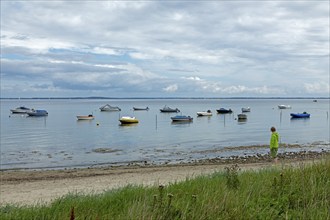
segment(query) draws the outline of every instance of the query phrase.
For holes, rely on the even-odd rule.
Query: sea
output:
[[[311,99],[236,99],[220,99],[187,98],[183,99],[1,99],[1,161],[0,170],[17,169],[61,169],[81,167],[108,166],[117,166],[135,164],[164,164],[187,163],[202,159],[265,154],[269,152],[270,127],[275,126],[280,135],[280,142],[290,147],[281,147],[279,152],[296,151],[330,151],[329,119],[330,107],[330,99],[319,99],[315,101]],[[31,117],[19,114],[11,114],[10,110],[20,106],[47,110],[49,114],[45,117]],[[134,116],[140,121],[137,125],[122,126],[118,119],[123,116]],[[193,121],[189,123],[173,123],[171,118],[176,115],[185,115],[193,117]],[[121,107],[121,112],[101,112],[99,108],[106,104]],[[238,121],[237,116],[243,107],[250,107],[251,111],[247,113],[247,121]],[[304,119],[292,119],[289,113],[300,113],[307,112],[311,114],[310,118]],[[161,113],[159,110],[165,106],[181,109],[179,113]],[[76,115],[95,115],[95,120],[77,120]],[[211,110],[214,116],[197,117],[196,112]],[[219,108],[233,109],[233,114],[216,114]],[[148,107],[149,111],[134,111],[132,107]],[[291,105],[291,109],[279,109],[277,105]]]

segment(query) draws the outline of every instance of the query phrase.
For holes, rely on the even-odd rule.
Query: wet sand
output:
[[[100,193],[107,190],[118,188],[128,185],[140,185],[149,186],[162,184],[164,185],[175,182],[181,181],[201,175],[205,175],[224,170],[224,167],[234,164],[238,164],[241,170],[260,169],[274,167],[281,169],[284,166],[296,166],[297,164],[308,163],[319,161],[325,157],[329,158],[330,152],[304,152],[290,153],[279,155],[280,162],[275,166],[272,160],[266,155],[258,155],[247,157],[216,158],[198,161],[191,163],[171,165],[162,165],[156,166],[148,164],[137,164],[129,166],[88,168],[78,169],[54,170],[11,170],[1,171],[0,188],[1,192],[0,201],[0,205],[10,204],[27,205],[31,205],[48,203],[69,193],[82,193],[87,194],[96,193]]]

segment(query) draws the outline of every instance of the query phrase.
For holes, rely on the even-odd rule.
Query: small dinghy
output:
[[[292,118],[309,118],[310,116],[311,115],[306,112],[302,112],[304,113],[292,113],[290,114]]]
[[[95,117],[91,114],[89,115],[76,116],[77,118],[77,120],[93,120],[94,118]]]
[[[119,119],[119,120],[121,123],[122,124],[135,124],[139,122],[139,120],[137,118],[129,116],[124,116]]]

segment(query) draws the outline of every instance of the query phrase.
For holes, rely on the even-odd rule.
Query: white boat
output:
[[[90,115],[86,115],[76,116],[78,120],[93,120],[94,118],[94,117],[91,113]]]
[[[212,114],[211,110],[209,110],[205,111],[197,112],[197,115],[200,116],[212,116]]]
[[[124,116],[119,119],[119,120],[121,123],[122,124],[134,124],[139,122],[139,120],[137,118],[129,116]]]
[[[242,112],[250,112],[251,111],[250,107],[244,107],[240,110],[242,110]]]
[[[121,109],[120,108],[116,106],[112,106],[108,104],[105,105],[99,108],[101,112],[102,111],[121,111]]]
[[[32,109],[23,106],[19,106],[21,107],[18,107],[14,109],[10,109],[11,113],[16,114],[25,114]]]
[[[48,112],[45,110],[37,110],[31,109],[32,110],[25,112],[29,115],[27,116],[48,116]]]
[[[291,106],[289,105],[278,105],[278,108],[281,109],[291,109]]]

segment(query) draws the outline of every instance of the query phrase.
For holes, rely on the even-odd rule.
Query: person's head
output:
[[[275,132],[276,130],[276,128],[275,127],[271,127],[270,131],[271,129],[271,132]]]

